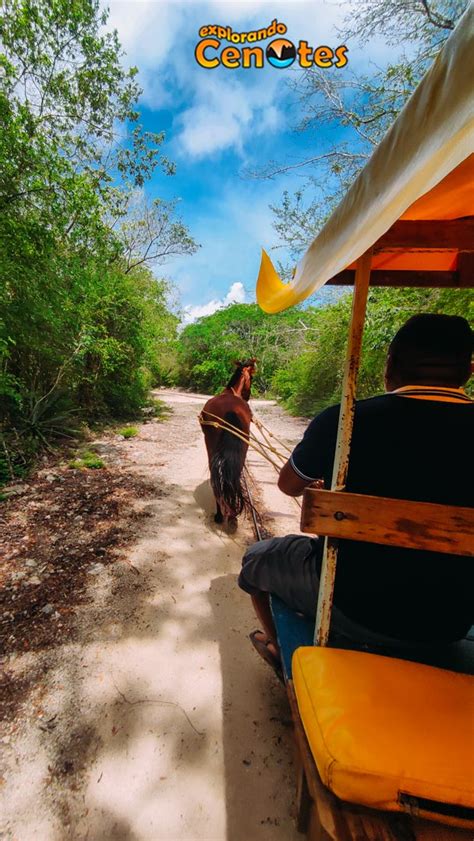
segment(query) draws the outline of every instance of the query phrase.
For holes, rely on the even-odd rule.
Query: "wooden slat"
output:
[[[474,509],[419,502],[321,490],[310,487],[304,490],[301,520],[301,531],[338,538],[453,554],[474,556]]]
[[[446,220],[398,220],[374,245],[374,253],[400,248],[409,249],[430,249],[441,250],[445,249],[472,250],[474,241],[474,217],[470,216],[462,219]]]
[[[414,823],[416,831],[416,841],[473,841],[474,835],[472,830],[458,828],[440,825],[428,820],[417,819]]]
[[[443,288],[474,287],[474,273],[466,274],[461,277],[458,271],[436,271],[380,270],[376,269],[371,271],[370,287],[405,287],[428,288]],[[328,285],[345,286],[353,286],[355,277],[355,269],[346,269],[336,275],[327,282]]]

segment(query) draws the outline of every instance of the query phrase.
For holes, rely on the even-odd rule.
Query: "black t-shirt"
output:
[[[474,430],[474,403],[459,403],[409,398],[394,393],[356,402],[354,425],[346,490],[355,493],[470,507],[474,506],[474,466],[472,434]],[[369,628],[400,639],[447,641],[463,638],[473,623],[474,558],[342,540],[339,549],[334,602],[347,616]],[[330,488],[340,406],[332,406],[313,419],[291,458],[292,466],[303,479],[324,479],[326,489]]]

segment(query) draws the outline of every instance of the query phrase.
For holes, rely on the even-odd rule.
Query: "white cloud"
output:
[[[277,104],[284,102],[289,75],[267,67],[261,70],[233,74],[220,68],[219,72],[201,71],[189,72],[189,65],[185,68],[176,66],[174,70],[181,82],[185,80],[189,105],[176,121],[175,127],[182,130],[177,138],[178,152],[199,160],[231,149],[244,158],[245,147],[257,137],[276,133],[287,120]],[[267,0],[256,2],[217,0],[203,4],[195,4],[188,2],[190,13],[186,21],[186,27],[189,32],[194,22],[196,29],[204,22],[213,22],[228,25],[238,30],[257,28],[269,24],[274,17],[285,22],[292,39],[307,38],[314,43],[336,43],[335,21],[341,18],[341,7],[318,0],[300,0],[291,4]]]
[[[244,303],[246,295],[242,282],[235,282],[230,287],[224,298],[220,299],[214,299],[203,305],[191,306],[184,307],[183,324],[189,324],[201,317],[211,315],[217,311],[233,303]]]
[[[274,17],[288,26],[288,37],[298,39],[307,39],[314,42],[314,46],[327,42],[329,36],[335,37],[334,23],[341,21],[344,11],[344,2],[331,2],[327,0],[272,0],[217,0],[213,0],[208,4],[214,13],[216,19],[211,22],[216,23],[220,22],[234,26],[239,24],[242,29],[260,28],[269,25]]]
[[[157,2],[153,0],[112,0],[107,4],[110,11],[108,23],[108,29],[116,28],[122,45],[130,60],[142,64],[147,68],[156,67],[165,60],[178,39],[186,9],[184,3]]]
[[[169,106],[172,101],[171,92],[164,75],[163,71],[169,61],[173,61],[173,55],[179,42],[180,34],[185,26],[186,4],[182,2],[171,2],[163,0],[112,0],[108,3],[102,0],[104,6],[108,6],[110,11],[107,28],[117,30],[121,44],[126,54],[126,62],[130,65],[137,65],[139,69],[139,82],[143,90],[140,102],[153,109]]]
[[[242,155],[245,139],[277,129],[279,121],[279,112],[273,101],[276,86],[271,84],[250,86],[208,75],[197,83],[194,104],[181,114],[177,121],[177,125],[183,128],[176,141],[181,151],[187,155],[197,159],[231,148]]]

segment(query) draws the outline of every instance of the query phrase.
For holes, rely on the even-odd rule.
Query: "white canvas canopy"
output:
[[[349,282],[343,273],[400,220],[424,221],[463,219],[474,216],[474,5],[471,4],[427,73],[341,202],[307,250],[297,267],[292,282],[288,285],[281,281],[267,254],[263,252],[257,287],[257,301],[266,312],[278,312],[299,302],[339,275],[339,282]],[[439,224],[430,249],[422,242],[414,245],[410,236],[406,242],[392,238],[375,249],[371,267],[381,274],[394,271],[417,271],[422,265],[434,272],[451,272],[456,269],[459,251],[473,251],[474,241],[466,242],[473,230],[465,227],[455,244],[437,242]],[[405,285],[393,282],[391,278],[385,285]],[[436,284],[431,285],[457,285],[448,282]]]

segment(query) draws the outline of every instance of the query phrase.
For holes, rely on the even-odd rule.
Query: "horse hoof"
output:
[[[219,511],[214,516],[214,522],[217,524],[222,524],[224,520],[223,514]]]
[[[235,533],[238,527],[238,521],[236,517],[234,518],[229,518],[227,524],[227,529],[228,533]]]

